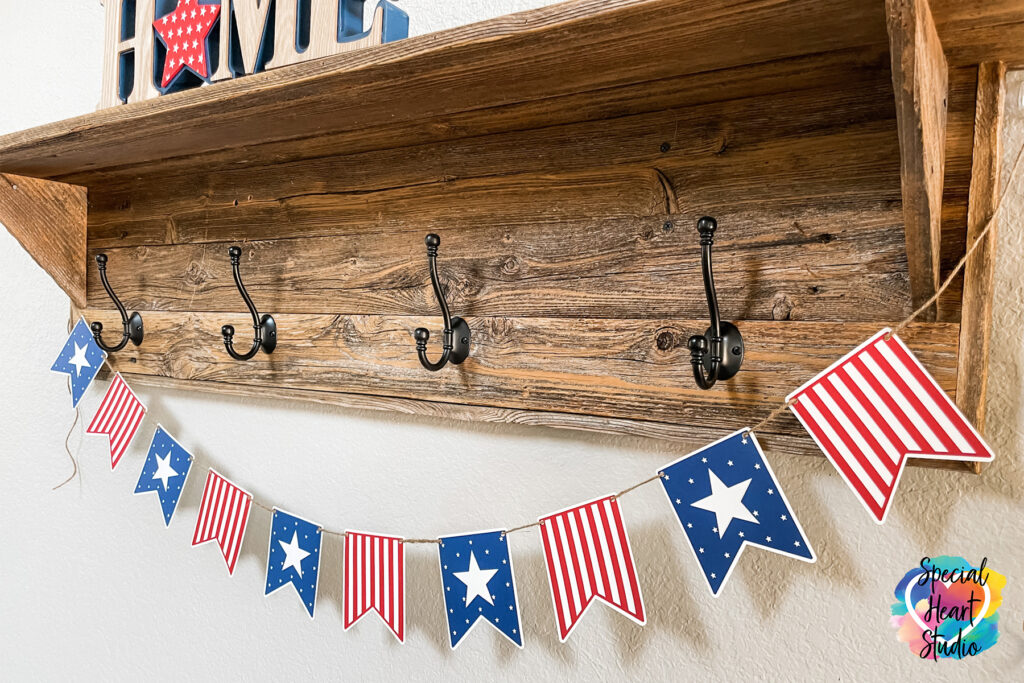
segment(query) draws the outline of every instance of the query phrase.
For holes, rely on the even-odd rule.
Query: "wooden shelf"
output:
[[[97,252],[109,254],[111,281],[127,306],[146,318],[146,343],[115,355],[113,365],[138,380],[224,392],[283,395],[358,406],[689,439],[707,427],[730,430],[757,420],[776,401],[880,325],[903,318],[964,252],[966,234],[983,223],[998,173],[997,137],[975,131],[976,115],[987,130],[1000,121],[1004,64],[1024,64],[1024,0],[789,0],[578,0],[122,106],[0,137],[0,218],[91,320],[118,323],[90,261]],[[929,322],[914,326],[908,340],[972,420],[982,415],[985,388],[964,390],[965,377],[984,370],[984,353],[967,372],[961,346],[987,343],[992,254],[990,245],[973,259],[968,281],[942,296]],[[706,316],[693,224],[704,213],[719,218],[715,268],[724,314],[749,334],[747,364],[735,380],[704,393],[691,385],[685,341]],[[466,364],[431,375],[419,367],[410,333],[416,325],[439,328],[421,240],[428,230],[442,234],[440,268],[454,313],[468,318],[475,334]],[[243,271],[254,300],[282,326],[278,351],[243,364],[228,360],[218,339],[221,323],[248,328],[226,256],[228,244],[244,242]],[[770,430],[791,451],[817,452],[788,416]],[[973,322],[969,332],[960,328],[961,306]]]

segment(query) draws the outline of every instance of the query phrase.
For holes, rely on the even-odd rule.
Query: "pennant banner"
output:
[[[108,436],[111,459],[111,471],[115,468],[134,437],[146,413],[146,408],[123,379],[120,373],[116,373],[96,413],[86,431],[91,434],[102,434]]]
[[[193,547],[215,540],[221,550],[227,565],[229,574],[233,574],[242,544],[252,503],[252,495],[224,478],[210,468],[205,486],[192,542]]]
[[[440,538],[439,557],[451,648],[455,649],[465,635],[474,628],[478,620],[484,620],[503,634],[519,647],[523,645],[517,596],[515,588],[511,557],[505,532],[500,530]]]
[[[347,531],[345,542],[345,561],[344,574],[345,598],[343,628],[347,630],[372,609],[377,613],[400,642],[404,642],[404,628],[405,624],[404,545],[401,538]]]
[[[314,612],[319,575],[320,553],[322,538],[322,531],[319,525],[275,508],[273,513],[268,555],[266,596],[287,584],[293,585],[310,617],[314,618]]]
[[[878,523],[883,523],[908,457],[939,459],[990,461],[994,454],[958,409],[902,341],[888,329],[884,329],[787,397],[792,411]]]
[[[139,494],[154,492],[158,495],[165,522],[165,526],[169,526],[192,465],[193,456],[165,431],[162,426],[158,426],[155,432],[134,493]]]
[[[617,500],[609,496],[540,519],[540,528],[560,638],[563,642],[596,597],[643,625],[645,621],[645,613],[633,557]]]
[[[101,367],[107,355],[96,343],[92,333],[84,318],[80,318],[65,343],[63,348],[51,367],[51,371],[70,376],[72,400],[72,407],[77,407],[81,399]]]
[[[740,430],[663,468],[661,480],[669,500],[714,596],[718,596],[746,545],[750,544],[809,562],[815,562],[815,555],[754,435]]]

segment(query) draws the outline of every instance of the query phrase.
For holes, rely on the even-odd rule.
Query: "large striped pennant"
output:
[[[123,379],[120,373],[116,373],[96,413],[87,429],[87,433],[108,435],[111,460],[111,470],[115,468],[134,437],[146,413],[146,408]]]
[[[560,638],[563,643],[596,597],[643,625],[645,621],[645,613],[634,560],[617,500],[608,496],[540,519],[540,528]]]
[[[796,416],[878,523],[884,522],[908,457],[949,460],[991,461],[994,453],[902,341],[887,327],[787,397]]]
[[[344,588],[345,596],[343,627],[346,631],[371,610],[377,613],[400,642],[404,642],[405,613],[404,546],[401,538],[359,532],[347,531],[345,542]]]
[[[229,574],[233,574],[242,544],[252,503],[252,495],[210,469],[208,473],[192,542],[193,546],[216,540],[226,562]]]

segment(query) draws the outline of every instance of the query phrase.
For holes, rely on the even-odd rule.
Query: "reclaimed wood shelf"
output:
[[[1024,63],[1024,0],[575,0],[548,7],[130,104],[0,137],[0,220],[67,292],[78,312],[115,330],[120,322],[91,265],[94,254],[108,253],[111,282],[128,308],[144,314],[146,342],[113,355],[111,364],[137,382],[234,394],[297,399],[462,419],[534,424],[697,441],[756,421],[786,394],[885,324],[900,320],[929,296],[988,219],[998,192],[1004,68]],[[904,336],[975,425],[982,426],[994,256],[992,236],[969,262],[966,275]],[[686,340],[708,324],[694,223],[704,214],[717,217],[716,271],[723,316],[742,327],[748,354],[739,376],[705,393],[692,384]],[[453,312],[466,318],[474,332],[470,359],[431,374],[419,366],[411,330],[423,325],[439,336],[440,320],[429,282],[422,236],[441,234],[440,271]],[[219,336],[222,323],[249,330],[247,314],[232,281],[227,246],[244,243],[243,276],[259,307],[279,321],[278,350],[241,364],[227,357]],[[819,453],[788,414],[764,431],[769,446],[797,453]]]

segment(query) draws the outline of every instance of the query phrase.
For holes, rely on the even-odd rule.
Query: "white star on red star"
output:
[[[162,87],[167,87],[176,80],[183,70],[187,68],[203,79],[208,78],[207,40],[219,16],[220,5],[201,5],[198,0],[178,0],[177,5],[171,13],[153,22],[153,26],[169,53],[181,53],[181,56],[166,60],[161,81]],[[171,25],[188,21],[190,12],[192,18],[197,18],[197,13],[201,15],[194,25],[188,24],[186,28],[167,28],[169,16]],[[186,30],[189,35],[185,38]]]

